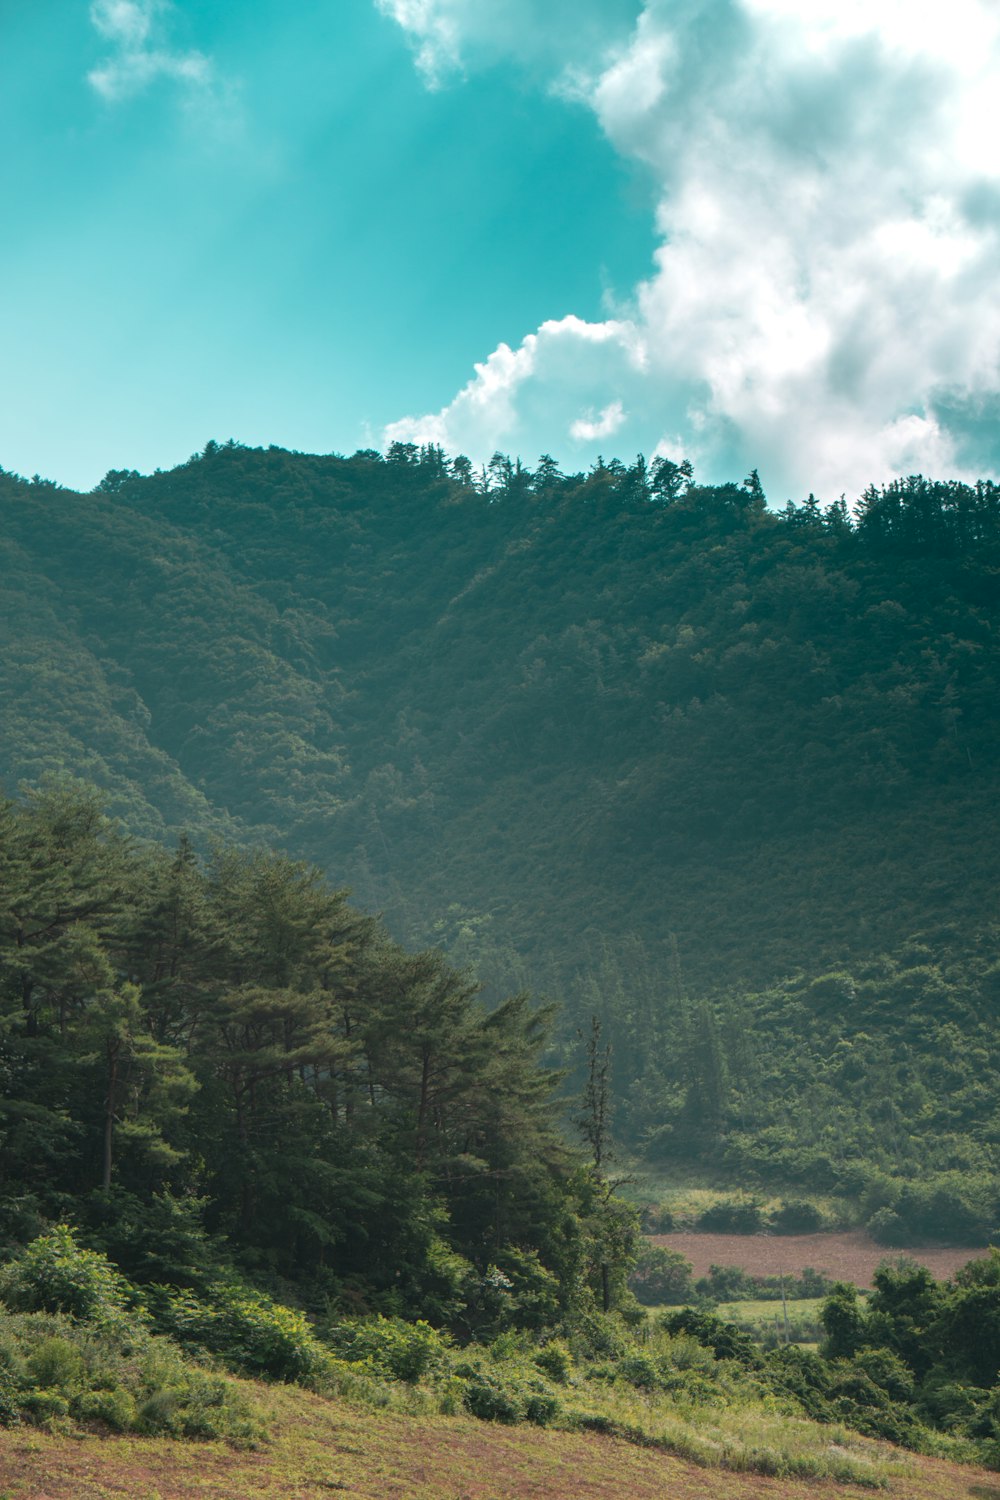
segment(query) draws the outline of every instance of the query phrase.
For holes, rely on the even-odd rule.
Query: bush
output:
[[[471,1414],[482,1420],[514,1425],[526,1417],[526,1403],[520,1393],[499,1377],[476,1369],[466,1383],[463,1395],[464,1405]]]
[[[901,1216],[892,1208],[886,1206],[876,1211],[868,1222],[867,1227],[868,1232],[877,1243],[892,1247],[903,1247],[911,1238],[911,1233]]]
[[[448,1339],[424,1321],[409,1323],[397,1318],[378,1317],[357,1322],[334,1325],[325,1331],[325,1337],[339,1358],[352,1363],[364,1361],[378,1374],[393,1379],[413,1383],[429,1372],[441,1370],[447,1362]]]
[[[708,1277],[699,1278],[695,1286],[697,1296],[719,1302],[730,1302],[757,1296],[759,1289],[754,1279],[739,1267],[710,1265]]]
[[[951,1172],[940,1174],[925,1181],[892,1186],[890,1201],[879,1205],[868,1221],[868,1230],[879,1243],[894,1247],[902,1247],[938,1242],[973,1245],[986,1243],[994,1229],[995,1207],[991,1200],[992,1180]]]
[[[731,1322],[727,1322],[711,1314],[691,1308],[686,1308],[678,1312],[662,1316],[661,1327],[672,1336],[680,1334],[689,1335],[705,1347],[711,1349],[717,1359],[732,1359],[750,1368],[760,1367],[761,1360],[752,1338]]]
[[[150,1287],[145,1299],[158,1329],[188,1346],[218,1354],[233,1370],[281,1381],[316,1381],[322,1377],[330,1358],[303,1313],[276,1303],[265,1295],[234,1281],[217,1288],[204,1301],[190,1292],[161,1287]]]
[[[643,1354],[635,1354],[620,1361],[617,1368],[618,1375],[628,1383],[640,1389],[649,1390],[657,1388],[660,1383],[659,1371],[651,1358]]]
[[[526,1421],[539,1425],[548,1425],[560,1412],[561,1404],[557,1395],[546,1388],[543,1382],[521,1379],[513,1372],[487,1371],[479,1367],[462,1366],[466,1379],[463,1395],[463,1404],[471,1414],[482,1420],[511,1424]]]
[[[85,1325],[64,1314],[18,1313],[0,1316],[0,1425],[11,1425],[20,1421],[101,1424],[116,1431],[223,1439],[241,1446],[254,1445],[264,1434],[246,1398],[229,1382],[190,1365],[175,1347],[140,1328],[138,1339],[118,1325]]]
[[[639,1302],[646,1306],[662,1304],[677,1305],[690,1300],[692,1293],[692,1265],[680,1252],[664,1247],[644,1245],[641,1249],[635,1266],[629,1277],[628,1286]]]
[[[135,1309],[135,1299],[127,1281],[101,1253],[80,1248],[72,1230],[65,1224],[36,1239],[14,1260],[0,1271],[0,1299],[15,1311],[64,1313],[83,1321],[122,1321],[127,1312],[133,1320],[140,1316]]]
[[[763,1227],[763,1217],[761,1205],[754,1200],[731,1199],[720,1201],[706,1209],[697,1217],[696,1226],[699,1231],[732,1234],[751,1234],[760,1232]]]
[[[75,1415],[85,1421],[97,1421],[117,1432],[126,1432],[137,1429],[137,1409],[135,1400],[130,1392],[120,1387],[110,1389],[98,1389],[82,1393],[75,1404]]]
[[[646,1234],[665,1234],[673,1232],[676,1226],[674,1213],[666,1206],[650,1204],[645,1204],[642,1209],[640,1215],[640,1224],[642,1231]]]
[[[34,1384],[40,1387],[58,1389],[64,1391],[79,1387],[83,1376],[83,1360],[79,1352],[66,1338],[52,1337],[42,1342],[27,1359],[26,1369]]]
[[[561,1404],[558,1398],[554,1393],[546,1392],[533,1392],[527,1398],[525,1404],[525,1417],[527,1421],[536,1425],[543,1426],[549,1425],[558,1415],[561,1410]]]
[[[823,1227],[824,1221],[822,1213],[813,1203],[801,1199],[783,1200],[780,1207],[772,1214],[770,1227],[777,1234],[803,1234],[819,1232]]]
[[[851,1283],[837,1282],[833,1287],[820,1312],[820,1320],[827,1336],[823,1352],[828,1358],[849,1358],[859,1351],[866,1339],[866,1315],[859,1302],[856,1288]]]
[[[533,1355],[535,1365],[552,1380],[558,1384],[567,1384],[571,1378],[573,1366],[572,1357],[566,1344],[561,1340],[553,1340],[545,1345]]]

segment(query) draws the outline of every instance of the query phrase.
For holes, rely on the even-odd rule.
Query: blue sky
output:
[[[0,465],[86,489],[110,467],[166,468],[214,438],[344,453],[396,439],[434,440],[481,461],[498,447],[533,461],[546,450],[574,469],[601,453],[690,455],[703,478],[737,478],[757,466],[775,502],[813,490],[828,499],[899,472],[994,476],[1000,466],[1000,151],[994,123],[1000,16],[988,0],[814,0],[806,10],[790,0],[296,0],[32,0],[0,0],[5,86],[0,93],[0,182],[7,211],[0,260],[5,335],[0,378]]]
[[[655,243],[649,173],[617,157],[590,111],[553,98],[502,60],[472,87],[427,88],[398,25],[367,0],[253,0],[238,6],[194,0],[146,13],[166,66],[102,77],[123,50],[94,23],[95,8],[69,0],[37,0],[29,7],[0,3],[7,79],[15,82],[0,95],[3,139],[0,180],[9,215],[0,253],[6,331],[0,409],[0,464],[88,487],[110,467],[167,467],[214,437],[346,452],[381,441],[382,427],[414,406],[440,406],[469,378],[476,358],[554,315],[600,316],[605,290],[627,291],[648,268]]]

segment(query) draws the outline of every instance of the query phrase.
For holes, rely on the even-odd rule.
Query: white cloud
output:
[[[451,74],[505,57],[514,57],[522,64],[545,67],[554,75],[582,60],[595,61],[614,41],[624,41],[641,5],[641,0],[375,0],[376,7],[406,30],[415,48],[418,65],[431,86],[437,86]]]
[[[595,416],[592,408],[570,425],[570,435],[575,441],[588,443],[614,435],[622,428],[626,420],[622,400],[614,400]]]
[[[447,72],[460,67],[459,31],[456,21],[446,0],[376,0],[377,9],[393,19],[408,32],[415,41],[417,64],[427,80],[434,86]]]
[[[651,276],[636,288],[628,318],[596,325],[570,319],[545,324],[514,352],[502,345],[451,404],[430,418],[443,442],[461,431],[473,456],[498,445],[531,454],[568,429],[579,443],[608,436],[592,413],[622,412],[616,436],[637,446],[683,445],[706,478],[736,477],[756,465],[773,496],[850,493],[901,470],[968,473],[995,465],[997,444],[982,416],[1000,391],[1000,150],[993,120],[1000,55],[1000,10],[992,0],[950,0],[947,10],[923,0],[645,0],[633,29],[615,45],[611,20],[587,60],[574,59],[572,89],[593,111],[617,151],[645,163],[657,180],[660,244]],[[380,0],[413,34],[432,38],[432,22],[446,23],[449,57],[472,59],[498,6],[483,0]],[[557,40],[539,0],[519,0],[514,9],[533,6],[536,32]],[[564,57],[551,63],[551,81],[570,88]],[[521,55],[494,24],[493,47]]]
[[[625,388],[639,383],[648,352],[631,323],[614,320],[591,324],[573,316],[544,323],[536,333],[527,335],[516,351],[503,343],[484,361],[475,366],[475,376],[441,412],[419,416],[409,416],[389,425],[382,436],[385,443],[400,441],[439,443],[451,452],[467,452],[478,461],[505,447],[524,452],[528,434],[538,433],[550,449],[557,433],[569,434],[575,453],[594,438],[618,432],[627,421],[621,397],[606,405],[594,419],[594,395],[612,378]]]
[[[113,51],[87,74],[88,82],[107,101],[116,102],[140,92],[157,78],[169,78],[191,90],[204,91],[214,82],[214,70],[210,59],[200,52],[173,49],[166,45],[159,20],[171,10],[168,0],[93,0],[90,9],[91,22],[102,37],[111,44]]]

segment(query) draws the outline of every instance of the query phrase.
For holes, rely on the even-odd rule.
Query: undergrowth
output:
[[[570,1431],[598,1431],[707,1466],[795,1478],[825,1478],[878,1489],[900,1468],[900,1454],[889,1443],[928,1447],[917,1424],[902,1425],[890,1398],[868,1375],[871,1409],[850,1405],[860,1372],[846,1365],[841,1379],[797,1351],[766,1357],[745,1333],[702,1314],[675,1314],[635,1330],[616,1316],[583,1315],[559,1335],[504,1331],[489,1342],[461,1347],[426,1323],[383,1317],[312,1324],[305,1315],[232,1278],[201,1294],[160,1286],[135,1289],[101,1255],[80,1249],[68,1228],[38,1239],[0,1275],[0,1426],[31,1422],[57,1431],[87,1428],[186,1438],[219,1438],[244,1448],[268,1441],[261,1403],[233,1375],[297,1384],[365,1409],[467,1417],[504,1424],[526,1423]],[[965,1458],[947,1438],[935,1437],[936,1450]]]

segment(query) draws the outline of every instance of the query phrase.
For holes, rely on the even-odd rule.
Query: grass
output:
[[[573,1361],[567,1345],[554,1363],[520,1335],[505,1335],[491,1347],[451,1352],[410,1382],[381,1376],[368,1358],[354,1365],[335,1359],[310,1376],[311,1393],[300,1387],[262,1386],[205,1368],[165,1340],[142,1331],[134,1338],[117,1326],[100,1329],[56,1315],[4,1314],[3,1360],[7,1393],[6,1419],[11,1425],[0,1467],[0,1495],[40,1494],[10,1487],[8,1472],[40,1475],[30,1456],[58,1437],[94,1455],[137,1455],[159,1436],[189,1439],[173,1451],[173,1468],[180,1472],[197,1456],[203,1474],[232,1469],[237,1449],[246,1449],[251,1470],[281,1468],[294,1412],[310,1410],[316,1422],[353,1426],[359,1413],[370,1430],[393,1419],[422,1426],[447,1448],[457,1432],[469,1433],[470,1412],[485,1420],[473,1423],[483,1442],[503,1424],[531,1446],[539,1427],[559,1430],[569,1439],[597,1433],[630,1449],[668,1453],[704,1468],[796,1478],[845,1480],[866,1488],[883,1487],[902,1461],[878,1444],[793,1415],[688,1336],[653,1331],[645,1344],[606,1362]],[[355,1485],[324,1449],[305,1494]],[[104,1433],[104,1447],[93,1449],[92,1437]],[[152,1480],[148,1500],[163,1500]],[[46,1470],[44,1495],[55,1495]],[[147,1493],[137,1481],[129,1496]],[[304,1438],[296,1415],[299,1449]],[[294,1461],[303,1474],[301,1451]]]
[[[720,1304],[716,1310],[718,1316],[744,1329],[766,1347],[774,1347],[786,1342],[811,1347],[817,1347],[824,1335],[819,1313],[825,1299],[821,1298],[787,1299],[784,1308],[780,1301],[753,1299]]]
[[[857,1206],[846,1199],[832,1195],[803,1194],[801,1187],[789,1187],[786,1191],[748,1192],[744,1180],[718,1178],[712,1186],[707,1185],[695,1166],[688,1169],[674,1167],[660,1172],[645,1163],[636,1165],[631,1181],[619,1189],[621,1196],[640,1208],[650,1205],[669,1210],[677,1222],[694,1222],[703,1211],[724,1200],[750,1198],[759,1203],[766,1215],[778,1210],[783,1200],[806,1197],[820,1210],[828,1226],[845,1229],[855,1227],[857,1222]]]
[[[271,1441],[259,1452],[238,1451],[220,1442],[189,1443],[131,1436],[63,1435],[26,1430],[0,1431],[0,1495],[6,1500],[249,1500],[310,1500],[342,1494],[354,1500],[583,1500],[663,1500],[857,1500],[872,1493],[872,1477],[896,1500],[969,1500],[969,1495],[1000,1500],[998,1476],[948,1463],[904,1455],[838,1430],[747,1409],[706,1411],[694,1426],[682,1411],[675,1414],[676,1429],[664,1423],[662,1437],[701,1448],[691,1458],[596,1433],[501,1427],[468,1418],[378,1410],[288,1387],[264,1387],[241,1383],[270,1431]],[[763,1475],[742,1468],[743,1455],[781,1447],[789,1459],[784,1473]],[[793,1472],[800,1455],[808,1461],[821,1441],[832,1469],[826,1479],[806,1479]],[[637,1395],[631,1401],[631,1417],[648,1425],[653,1415]],[[834,1472],[839,1462],[851,1463],[858,1477],[869,1469],[868,1484]]]
[[[780,1319],[782,1315],[782,1304],[780,1300],[747,1299],[718,1304],[717,1315],[728,1320],[746,1323],[772,1323],[776,1315]],[[787,1299],[786,1304],[789,1318],[817,1318],[825,1298],[809,1298],[805,1299]]]

